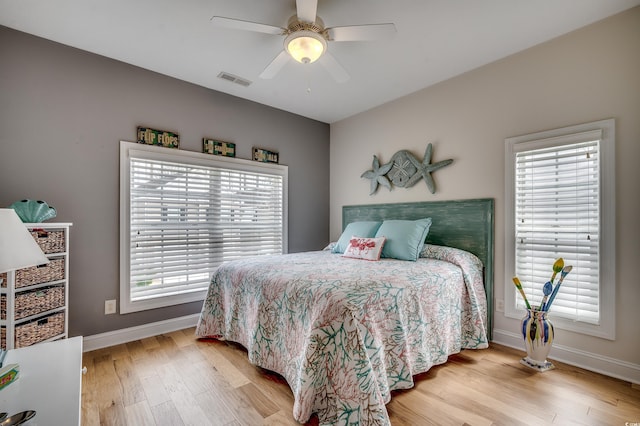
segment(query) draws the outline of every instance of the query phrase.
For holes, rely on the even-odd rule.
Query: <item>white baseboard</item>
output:
[[[199,313],[190,315],[132,327],[89,336],[83,337],[83,351],[85,352],[125,343],[161,334],[175,331],[195,326],[199,317]]]
[[[627,381],[636,384],[640,384],[640,365],[621,360],[560,345],[554,342],[549,357],[551,360],[555,360],[578,367],[612,377]],[[492,341],[499,344],[517,349],[524,350],[524,342],[520,334],[494,328]]]

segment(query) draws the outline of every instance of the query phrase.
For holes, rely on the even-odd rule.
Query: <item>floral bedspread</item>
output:
[[[303,424],[316,412],[322,425],[390,425],[385,405],[391,399],[390,390],[412,388],[414,376],[446,361],[449,355],[466,348],[480,349],[488,346],[486,323],[487,308],[480,261],[469,253],[450,248],[426,245],[418,262],[383,259],[375,262],[347,258],[325,251],[260,257],[224,263],[214,274],[196,330],[197,336],[224,339],[242,344],[247,349],[250,362],[280,374],[286,379],[294,394],[294,418]]]

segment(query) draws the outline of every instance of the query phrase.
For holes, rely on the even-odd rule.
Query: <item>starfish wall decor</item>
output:
[[[377,156],[373,156],[372,170],[368,170],[361,175],[362,178],[371,179],[370,195],[372,195],[377,191],[379,184],[391,190],[391,183],[396,186],[404,188],[408,188],[415,185],[422,177],[431,193],[435,193],[435,183],[431,173],[452,163],[452,159],[431,163],[432,152],[433,148],[430,142],[426,149],[423,160],[419,161],[408,150],[402,150],[395,153],[392,157],[390,162],[381,166]]]

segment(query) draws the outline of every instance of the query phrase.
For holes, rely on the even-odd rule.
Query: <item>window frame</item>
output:
[[[615,338],[615,190],[615,119],[609,119],[524,135],[505,139],[505,290],[505,317],[521,319],[525,314],[525,310],[518,308],[516,290],[511,279],[515,274],[515,219],[516,213],[515,204],[516,152],[531,150],[565,144],[572,141],[578,134],[595,130],[603,131],[600,141],[600,172],[599,176],[600,200],[599,235],[600,239],[599,254],[599,303],[600,319],[598,324],[578,321],[560,317],[552,317],[553,324],[557,328],[612,340]]]
[[[132,156],[139,158],[208,167],[218,167],[241,171],[261,173],[282,176],[283,180],[282,209],[282,240],[283,253],[288,253],[288,167],[284,165],[254,161],[229,157],[219,156],[163,147],[120,141],[120,298],[120,313],[129,313],[205,300],[206,289],[181,294],[131,301],[130,276],[130,196],[130,177]]]

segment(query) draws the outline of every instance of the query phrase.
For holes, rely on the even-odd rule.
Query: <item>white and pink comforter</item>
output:
[[[250,362],[283,375],[293,392],[295,400],[293,417],[300,422],[305,422],[316,412],[322,425],[389,425],[385,404],[390,401],[390,390],[412,388],[414,376],[446,361],[449,355],[464,349],[479,349],[488,347],[486,324],[487,308],[480,261],[470,253],[448,247],[426,246],[417,262],[383,259],[376,262],[346,258],[326,251],[251,258],[222,264],[214,274],[196,330],[197,336],[224,339],[240,343],[247,349]]]

